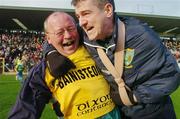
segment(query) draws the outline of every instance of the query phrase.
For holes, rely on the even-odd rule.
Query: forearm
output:
[[[155,103],[161,101],[161,100],[169,95],[176,90],[179,86],[179,81],[178,76],[179,78],[179,73],[177,73],[171,76],[167,77],[160,76],[162,77],[160,79],[159,76],[155,78],[154,76],[153,79],[148,79],[150,80],[138,86],[137,87],[137,88],[133,90],[133,92],[137,99],[137,102],[144,103]]]

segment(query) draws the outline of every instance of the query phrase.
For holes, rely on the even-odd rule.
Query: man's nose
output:
[[[71,35],[69,31],[67,30],[65,30],[64,33],[64,38],[68,39],[69,37],[70,39]]]
[[[80,19],[79,17],[79,24],[82,28],[87,22],[87,20],[86,20],[81,17]]]

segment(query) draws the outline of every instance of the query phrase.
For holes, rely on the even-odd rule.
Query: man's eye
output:
[[[63,31],[59,32],[57,32],[56,35],[61,36],[59,35],[63,35]]]
[[[85,12],[84,11],[83,16],[85,16],[89,15],[89,12]]]
[[[75,30],[75,28],[69,28],[69,29],[67,30],[71,32]]]

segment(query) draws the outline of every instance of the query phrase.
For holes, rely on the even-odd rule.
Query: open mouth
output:
[[[94,27],[90,27],[86,29],[87,32],[91,31],[93,28]]]
[[[74,41],[69,41],[65,43],[63,43],[64,48],[65,47],[70,46],[74,44]]]

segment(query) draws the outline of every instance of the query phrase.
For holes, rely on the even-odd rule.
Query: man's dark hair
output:
[[[99,7],[103,7],[106,3],[111,3],[113,7],[113,11],[115,11],[115,7],[114,0],[94,0],[98,3]],[[72,0],[71,3],[73,6],[76,6],[79,2],[84,1],[86,0]]]

